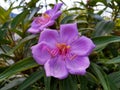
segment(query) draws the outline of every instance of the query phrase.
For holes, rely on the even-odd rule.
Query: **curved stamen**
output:
[[[58,53],[58,49],[56,49],[50,50],[48,47],[47,50],[51,55],[53,57],[57,55]]]

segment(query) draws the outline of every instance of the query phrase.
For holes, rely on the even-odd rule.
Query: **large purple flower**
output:
[[[45,29],[42,33],[41,31],[41,35],[39,39],[39,43],[31,48],[33,56],[37,63],[44,66],[46,73],[47,76],[52,76],[61,79],[63,79],[67,77],[69,73],[72,74],[84,75],[86,73],[86,69],[88,68],[90,64],[88,56],[91,53],[95,46],[93,42],[88,38],[84,36],[79,36],[76,23],[72,24],[65,24],[60,26],[60,32],[56,32],[58,31],[56,30]]]
[[[47,10],[44,14],[43,12],[42,16],[35,17],[32,23],[30,29],[29,27],[28,32],[35,34],[38,33],[45,28],[53,25],[55,21],[55,19],[57,19],[61,14],[62,13],[59,9],[61,8],[62,4],[63,3],[59,3],[55,5],[53,9]]]

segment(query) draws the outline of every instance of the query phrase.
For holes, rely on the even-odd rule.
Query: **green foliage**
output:
[[[105,35],[111,33],[114,27],[114,22],[110,21],[101,21],[99,22],[98,22],[95,28],[95,32],[94,36],[96,37],[100,36],[104,36]]]
[[[37,71],[35,72],[31,75],[25,80],[24,81],[18,88],[17,90],[22,90],[26,88],[37,81],[42,78],[44,74],[43,75],[43,71]]]
[[[38,65],[31,56],[31,49],[30,51],[31,46],[37,43],[38,39],[38,35],[30,35],[27,31],[34,17],[35,17],[42,14],[41,13],[37,11],[42,11],[41,8],[42,3],[37,7],[36,3],[40,2],[38,1],[40,0],[31,0],[30,2],[26,2],[23,0],[18,7],[13,7],[14,2],[13,4],[12,2],[10,6],[7,10],[0,6],[0,90],[119,90],[120,88],[120,29],[120,1],[118,0],[87,0],[87,4],[82,1],[77,2],[73,3],[74,5],[70,8],[63,8],[63,12],[61,16],[57,19],[56,24],[52,27],[57,28],[62,24],[76,22],[78,26],[80,34],[85,35],[91,38],[95,44],[97,46],[96,47],[91,55],[90,56],[89,55],[91,64],[89,68],[88,67],[87,72],[84,76],[76,75],[69,75],[69,77],[63,80],[59,80],[55,78],[51,77],[46,77],[43,66]],[[9,16],[14,9],[21,9],[22,11],[21,13],[16,15],[14,18]],[[102,16],[103,13],[106,12],[107,8],[111,8],[112,12],[110,12],[111,16]],[[97,7],[101,5],[101,4],[104,5],[104,8],[95,12],[95,7]],[[57,2],[56,3],[60,1],[64,3],[65,4],[64,0],[54,0]],[[50,3],[49,5],[54,5]],[[7,0],[10,1],[12,0]],[[69,0],[67,1],[70,2]]]
[[[3,72],[0,74],[0,81],[1,81],[17,73],[17,72],[24,71],[31,68],[38,66],[38,64],[35,64],[37,63],[33,60],[34,59],[30,57],[28,58],[24,58],[24,59],[9,67]]]
[[[111,43],[116,42],[120,42],[120,37],[118,36],[100,36],[102,37],[97,37],[93,38],[93,40],[96,46],[95,50],[98,50],[102,48],[103,50],[105,47],[105,46]]]

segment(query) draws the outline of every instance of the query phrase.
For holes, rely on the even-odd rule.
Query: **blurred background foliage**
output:
[[[18,2],[17,1],[11,2],[11,0],[4,0],[5,2],[9,1],[10,5],[8,9],[4,9],[1,5],[0,8],[0,90],[119,90],[120,88],[120,1],[118,0],[86,0],[86,3],[80,0],[73,3],[71,7],[67,9],[67,6],[64,0],[55,0],[56,3],[61,2],[65,3],[64,4],[64,8],[62,8],[62,14],[57,20],[54,26],[50,27],[53,28],[58,28],[59,30],[59,25],[69,23],[76,22],[78,25],[79,30],[80,34],[84,35],[91,38],[96,45],[96,47],[91,55],[89,56],[91,63],[90,67],[87,70],[87,74],[83,76],[75,75],[69,75],[69,77],[63,80],[59,80],[52,77],[49,77],[49,78],[45,76],[44,69],[35,62],[31,55],[30,47],[35,44],[36,44],[38,39],[38,35],[32,35],[28,33],[27,32],[28,29],[34,17],[37,16],[41,15],[41,10],[42,8],[53,7],[53,3],[47,4],[47,0],[45,0],[46,4],[42,4],[36,5],[40,0],[30,0],[29,2],[25,2],[25,0],[21,0],[21,1],[18,6],[13,6],[14,2]],[[17,14],[11,12],[16,9],[19,9],[21,13]],[[68,0],[68,2],[75,1],[73,0]],[[102,5],[102,10],[101,8]]]

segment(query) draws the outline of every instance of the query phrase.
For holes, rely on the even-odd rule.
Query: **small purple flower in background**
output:
[[[88,38],[84,36],[79,36],[79,34],[76,23],[72,24],[65,24],[60,26],[60,32],[57,32],[57,30],[46,29],[42,32],[41,33],[39,40],[39,43],[31,48],[33,56],[37,63],[44,66],[46,73],[47,76],[51,76],[61,79],[67,78],[68,74],[72,74],[83,75],[86,73],[86,69],[89,67],[90,63],[88,56],[92,51],[95,47],[95,46],[91,39]]]
[[[62,12],[59,10],[63,4],[61,3],[59,3],[55,5],[53,9],[47,10],[44,14],[43,12],[42,16],[35,17],[32,23],[30,29],[29,27],[28,32],[35,34],[38,33],[45,28],[46,28],[53,25],[55,23],[55,19],[56,19],[60,16]]]

